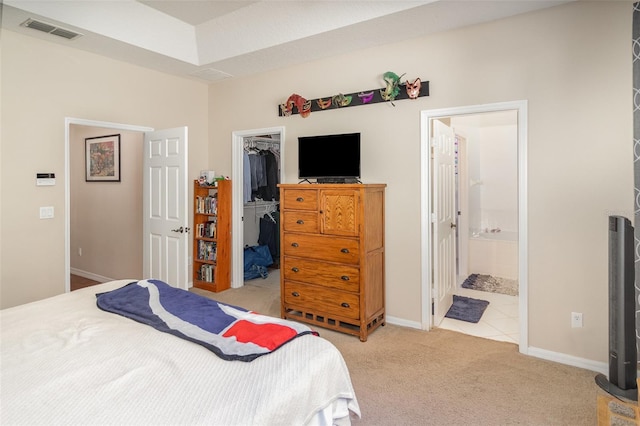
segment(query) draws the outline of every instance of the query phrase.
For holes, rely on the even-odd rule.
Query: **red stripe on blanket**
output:
[[[267,323],[268,324],[257,324],[244,320],[238,320],[224,333],[224,337],[236,337],[238,342],[247,343],[251,343],[273,350],[295,337],[298,333],[293,329],[283,325]]]

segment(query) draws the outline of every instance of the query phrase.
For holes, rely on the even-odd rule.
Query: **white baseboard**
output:
[[[608,364],[604,362],[599,362],[583,358],[533,347],[529,347],[528,350],[527,355],[568,365],[593,371],[608,376],[609,370]]]
[[[599,362],[570,355],[533,347],[528,347],[526,355],[555,362],[562,364],[585,369],[608,376],[609,370],[608,364],[604,362]],[[417,329],[421,329],[421,323],[390,316],[386,316],[386,320],[390,324]]]
[[[390,324],[407,327],[410,328],[418,329],[422,329],[421,324],[420,322],[410,321],[403,319],[387,315],[386,317],[386,321]]]
[[[77,268],[70,268],[70,273],[74,275],[76,275],[102,283],[103,283],[115,280],[112,278],[106,277],[96,274],[76,269]]]

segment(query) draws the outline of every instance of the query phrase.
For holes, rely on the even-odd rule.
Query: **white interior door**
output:
[[[453,303],[453,293],[455,289],[456,274],[455,269],[456,234],[455,183],[455,138],[453,129],[438,120],[433,120],[433,198],[432,202],[433,234],[433,271],[434,325],[438,326]]]
[[[143,277],[159,279],[175,287],[188,289],[188,246],[189,238],[188,217],[187,153],[188,139],[187,126],[145,133],[144,153],[143,200]]]

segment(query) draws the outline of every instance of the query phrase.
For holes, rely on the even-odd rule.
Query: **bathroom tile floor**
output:
[[[489,339],[519,344],[519,298],[516,296],[512,296],[501,294],[460,288],[456,290],[455,294],[462,296],[478,299],[485,300],[490,302],[478,323],[473,323],[447,318],[445,317],[439,327],[445,329],[461,332],[466,334]]]

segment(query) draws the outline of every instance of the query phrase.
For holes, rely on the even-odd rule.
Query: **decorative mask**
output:
[[[280,105],[281,110],[284,116],[291,116],[294,107],[297,109],[301,117],[305,118],[309,116],[311,112],[311,102],[299,95],[294,93],[289,97],[285,103]]]
[[[398,95],[400,91],[399,87],[401,78],[404,74],[400,76],[390,71],[383,73],[383,79],[386,84],[386,89],[380,89],[380,93],[383,100],[388,101],[393,101]]]
[[[421,82],[420,78],[416,78],[413,83],[410,83],[407,79],[406,84],[406,92],[410,99],[414,99],[418,98],[421,88]]]
[[[350,105],[353,96],[341,94],[335,95],[332,98],[333,104],[338,107],[344,107]]]

